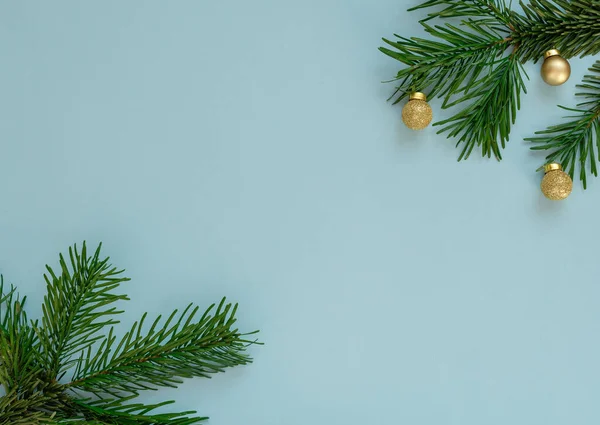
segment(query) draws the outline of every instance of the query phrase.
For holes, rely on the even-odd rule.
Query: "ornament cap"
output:
[[[414,100],[419,100],[426,101],[427,99],[426,95],[424,93],[420,92],[412,92],[409,97],[409,101]]]
[[[544,57],[545,59],[552,56],[556,56],[560,55],[560,51],[556,49],[553,49],[549,50],[544,53]]]
[[[557,170],[562,171],[563,168],[562,168],[561,164],[557,163],[551,163],[544,165],[544,172],[546,173]]]

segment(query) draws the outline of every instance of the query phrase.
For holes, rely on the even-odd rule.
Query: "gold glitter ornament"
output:
[[[559,50],[553,49],[544,53],[544,61],[541,68],[541,76],[546,83],[553,86],[557,86],[565,83],[569,79],[571,72],[571,68],[569,62],[561,56]]]
[[[571,177],[562,170],[562,166],[557,163],[551,163],[544,166],[545,175],[544,176],[541,183],[541,190],[545,197],[551,200],[562,200],[568,197],[572,190],[573,184]]]
[[[427,127],[432,120],[433,116],[432,109],[426,100],[426,94],[419,92],[414,92],[409,96],[409,100],[402,110],[402,120],[407,127],[413,130],[421,130]]]

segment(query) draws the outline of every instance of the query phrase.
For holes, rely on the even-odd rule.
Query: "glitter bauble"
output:
[[[402,119],[407,127],[413,130],[421,130],[427,127],[432,120],[433,116],[432,107],[427,103],[425,94],[419,92],[415,92],[410,95],[408,103],[402,108]]]
[[[568,197],[572,191],[573,183],[571,177],[562,170],[562,166],[556,163],[546,164],[544,168],[545,174],[541,183],[541,190],[545,197],[552,200],[562,200]]]

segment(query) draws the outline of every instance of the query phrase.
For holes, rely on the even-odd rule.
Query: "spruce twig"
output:
[[[459,105],[462,109],[450,119],[435,124],[445,126],[440,132],[447,131],[448,137],[458,137],[457,145],[463,145],[458,160],[467,158],[476,146],[480,147],[482,156],[494,156],[501,160],[501,150],[509,139],[510,129],[515,120],[521,94],[526,92],[521,64],[530,60],[538,61],[546,50],[557,48],[565,58],[593,55],[600,52],[600,0],[532,0],[527,4],[521,2],[522,14],[512,10],[505,0],[429,0],[409,10],[431,10],[420,23],[431,39],[397,36],[395,40],[383,39],[387,47],[381,47],[380,51],[405,65],[393,80],[398,84],[390,99],[397,103],[414,91],[423,91],[431,98],[443,98],[442,109]]]
[[[600,158],[600,59],[589,69],[590,74],[585,76],[582,83],[576,87],[580,90],[575,94],[585,100],[574,108],[559,107],[575,114],[568,117],[566,122],[552,126],[545,130],[536,132],[537,136],[525,139],[534,143],[533,150],[547,150],[551,151],[546,158],[547,162],[560,162],[567,173],[568,172],[573,179],[576,169],[579,165],[579,176],[584,188],[587,188],[587,167],[594,176],[598,176],[597,162]]]
[[[197,376],[206,377],[234,366],[248,364],[253,360],[246,354],[247,347],[255,343],[242,333],[235,327],[237,306],[222,300],[219,305],[210,307],[198,318],[199,307],[190,305],[180,314],[175,311],[163,322],[159,316],[148,329],[144,329],[145,315],[117,342],[113,325],[119,322],[115,318],[120,312],[112,304],[129,299],[124,295],[115,294],[121,283],[128,281],[119,270],[110,265],[108,258],[101,259],[100,247],[92,254],[88,254],[85,243],[80,252],[75,246],[69,250],[68,261],[60,255],[60,274],[48,266],[46,278],[48,293],[44,300],[42,322],[28,321],[24,309],[26,299],[19,299],[14,287],[7,288],[0,276],[0,383],[6,393],[0,400],[0,425],[64,425],[68,424],[121,425],[192,425],[204,420],[193,412],[171,413],[154,413],[156,409],[163,408],[171,402],[154,405],[142,405],[133,401],[142,390],[178,386],[183,379]],[[72,376],[69,382],[62,380],[67,374]],[[101,331],[110,326],[107,336]]]

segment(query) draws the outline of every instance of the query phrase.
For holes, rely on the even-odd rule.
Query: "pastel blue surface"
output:
[[[134,279],[126,287],[132,300],[122,321],[130,323],[144,311],[164,312],[193,300],[204,306],[224,295],[240,303],[240,327],[260,330],[265,346],[251,349],[256,363],[206,380],[190,380],[178,391],[160,391],[143,397],[147,402],[175,398],[179,410],[195,409],[211,417],[210,425],[444,424],[449,425],[597,425],[600,420],[600,293],[597,242],[599,238],[600,182],[593,179],[585,193],[578,182],[568,202],[546,202],[539,190],[541,155],[533,154],[522,140],[563,116],[556,104],[574,105],[573,89],[594,59],[572,60],[573,76],[566,85],[554,89],[541,82],[537,65],[528,64],[529,89],[502,163],[476,158],[457,164],[454,144],[431,128],[419,133],[408,131],[400,121],[400,108],[385,101],[394,86],[379,83],[395,75],[398,65],[377,51],[382,36],[421,34],[416,15],[404,12],[417,1],[380,0],[140,1],[5,1],[0,1],[0,272],[30,298],[29,315],[37,318],[44,291],[43,264],[56,264],[57,253],[76,241],[104,242],[105,252]],[[437,102],[432,102],[437,117],[444,117]]]

